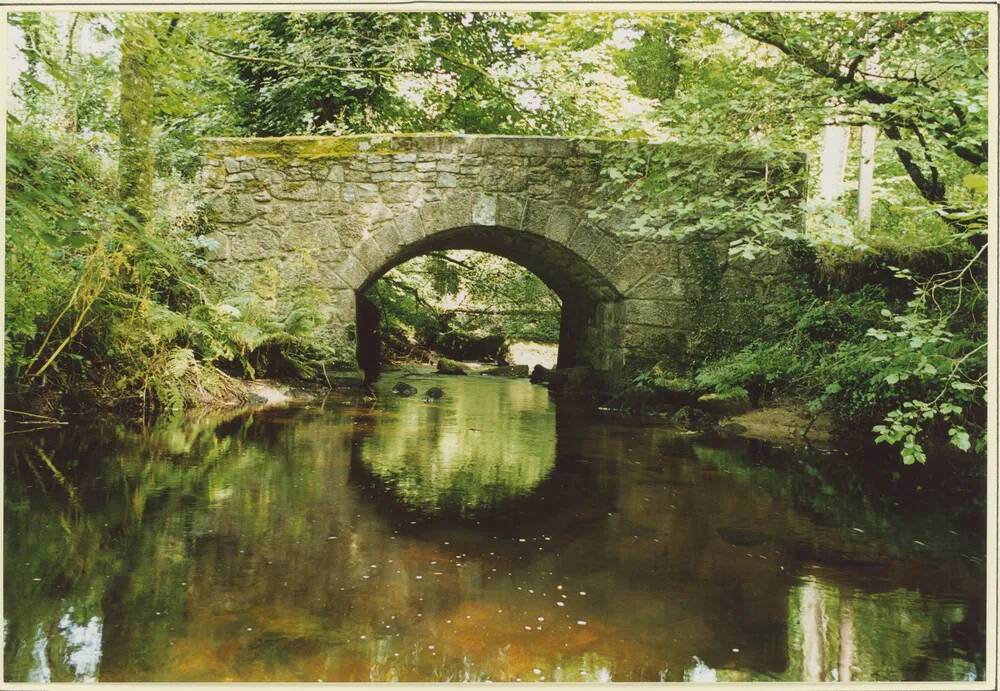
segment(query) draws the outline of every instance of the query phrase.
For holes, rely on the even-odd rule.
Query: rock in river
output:
[[[749,411],[752,407],[747,392],[742,389],[735,389],[725,393],[713,393],[700,396],[697,400],[696,406],[707,412],[721,417],[736,415]]]
[[[398,382],[392,387],[392,392],[400,396],[407,397],[417,393],[417,389],[414,387],[404,382]]]
[[[508,366],[499,366],[486,369],[481,371],[480,374],[490,376],[516,378],[525,378],[529,376],[528,365],[510,365]]]
[[[467,370],[464,365],[454,360],[443,357],[437,361],[437,369],[439,373],[453,375],[467,375]]]
[[[530,377],[530,383],[544,383],[549,381],[551,374],[551,370],[538,363],[531,372]]]

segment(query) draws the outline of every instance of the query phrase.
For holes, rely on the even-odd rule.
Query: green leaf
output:
[[[987,176],[979,174],[967,174],[962,179],[963,186],[978,193],[986,194],[988,182]]]
[[[963,451],[968,451],[971,447],[971,443],[969,435],[965,429],[958,427],[951,427],[948,432],[951,444]]]

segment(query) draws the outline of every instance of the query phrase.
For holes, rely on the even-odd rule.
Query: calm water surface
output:
[[[910,477],[865,484],[843,469],[860,465],[842,455],[792,453],[744,440],[700,440],[666,427],[603,416],[551,401],[546,389],[521,381],[466,377],[409,376],[419,390],[441,385],[445,398],[431,403],[387,393],[398,376],[383,379],[379,404],[370,407],[335,393],[322,404],[247,413],[212,414],[160,423],[145,431],[79,427],[45,438],[20,434],[6,439],[4,512],[4,674],[7,681],[372,681],[827,680],[976,679],[985,673],[985,545],[977,484],[946,507]]]

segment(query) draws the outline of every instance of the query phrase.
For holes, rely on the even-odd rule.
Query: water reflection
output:
[[[435,403],[384,396],[376,409],[341,404],[174,420],[141,433],[118,429],[75,429],[57,438],[8,445],[5,467],[5,678],[10,681],[433,680],[658,681],[963,679],[982,676],[985,633],[983,542],[979,515],[947,506],[937,511],[878,486],[870,497],[839,478],[840,459],[811,459],[744,442],[696,442],[665,428],[627,424],[550,402],[544,390],[522,382],[467,378],[422,380],[445,387],[445,398]]]
[[[410,384],[422,390],[443,383],[446,395],[430,404],[418,397],[404,398],[392,395],[382,383],[384,406],[375,414],[360,416],[356,421],[357,436],[353,442],[360,472],[366,471],[407,506],[427,512],[472,513],[530,493],[552,470],[555,463],[555,416],[544,388],[528,386],[510,386],[509,382],[493,379],[440,381],[440,377],[407,377]],[[475,405],[469,405],[470,394],[475,396]]]

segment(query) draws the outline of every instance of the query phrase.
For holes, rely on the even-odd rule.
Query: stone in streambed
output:
[[[479,372],[483,375],[490,376],[514,378],[524,378],[529,376],[529,370],[527,365],[513,365],[511,366],[501,366],[489,368]]]
[[[727,417],[744,413],[752,408],[748,394],[744,389],[736,389],[723,393],[713,393],[700,396],[697,400],[697,406],[708,413],[722,417]]]
[[[531,372],[529,379],[530,382],[534,384],[548,382],[550,378],[552,370],[543,366],[544,365],[537,364]]]
[[[417,389],[414,387],[404,382],[398,382],[392,387],[392,392],[400,396],[405,397],[411,396],[417,393]]]
[[[457,361],[442,357],[437,361],[437,371],[442,374],[455,375],[466,375],[468,372],[465,366],[458,362]]]

